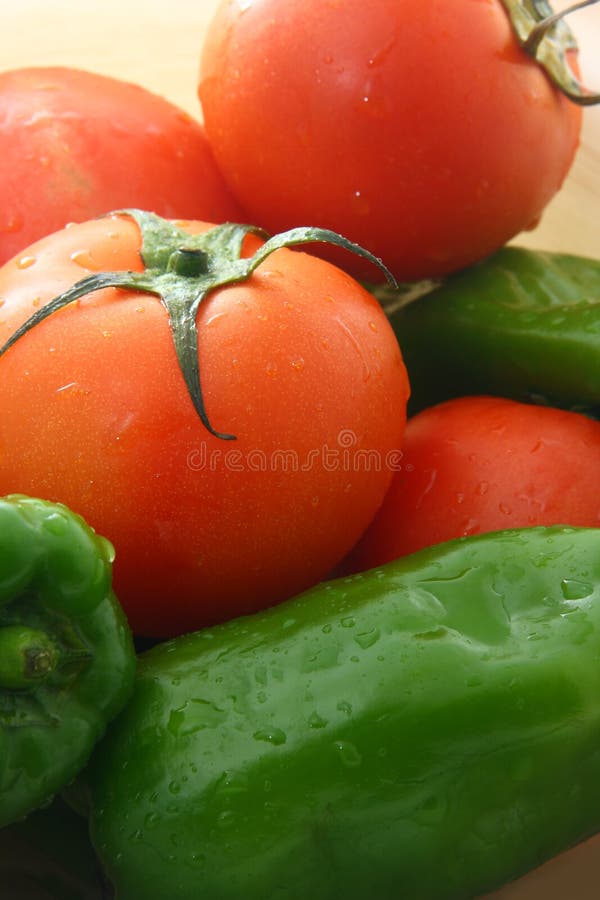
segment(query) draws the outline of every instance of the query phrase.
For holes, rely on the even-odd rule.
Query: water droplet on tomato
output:
[[[76,388],[78,382],[72,381],[61,386],[56,389],[56,393],[61,393],[69,390],[73,388]]]
[[[6,233],[15,233],[22,229],[24,224],[22,217],[17,214],[9,214],[7,218],[0,227],[0,230]]]
[[[365,198],[360,190],[355,190],[353,193],[351,198],[353,210],[360,215],[368,215],[371,210],[370,202]]]
[[[70,259],[75,263],[81,267],[88,270],[97,271],[99,267],[93,258],[89,250],[79,250],[71,253]]]

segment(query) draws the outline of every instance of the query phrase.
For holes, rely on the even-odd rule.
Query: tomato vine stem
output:
[[[547,0],[502,0],[519,43],[523,50],[542,67],[552,82],[573,102],[580,105],[591,105],[600,103],[600,94],[589,89],[577,78],[571,67],[568,57],[569,51],[576,51],[578,47],[574,34],[565,20],[568,15],[583,8],[596,4],[600,0],[580,0],[562,11],[555,12]]]

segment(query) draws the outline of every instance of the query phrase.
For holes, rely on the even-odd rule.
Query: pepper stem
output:
[[[26,689],[45,681],[56,669],[60,659],[60,652],[57,646],[44,632],[37,629],[19,625],[6,625],[0,628],[0,688],[11,689]]]

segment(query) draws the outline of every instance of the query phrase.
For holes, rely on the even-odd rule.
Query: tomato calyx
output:
[[[550,79],[571,101],[580,105],[592,105],[600,102],[600,94],[586,88],[575,75],[569,63],[568,56],[569,51],[577,50],[578,45],[574,35],[565,20],[566,16],[579,9],[595,4],[599,0],[582,0],[559,12],[554,12],[548,0],[501,0],[511,21],[514,32],[521,47],[529,55],[543,68]]]
[[[276,250],[316,242],[332,244],[359,255],[378,266],[391,284],[396,285],[394,277],[381,260],[360,246],[330,230],[316,227],[297,227],[271,237],[258,227],[244,224],[226,223],[192,236],[172,222],[147,211],[130,209],[113,213],[131,217],[137,222],[142,238],[141,255],[145,268],[144,272],[122,271],[96,273],[84,278],[39,309],[17,329],[0,349],[0,357],[30,330],[56,311],[91,293],[110,287],[144,292],[158,296],[168,314],[170,328],[179,366],[192,403],[203,424],[212,435],[224,440],[235,440],[235,435],[215,430],[208,418],[202,393],[198,355],[198,335],[196,318],[200,305],[214,289],[247,280],[261,263]],[[251,257],[241,257],[243,241],[249,233],[266,239]]]

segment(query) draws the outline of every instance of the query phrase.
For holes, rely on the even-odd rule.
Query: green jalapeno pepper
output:
[[[109,720],[123,707],[133,687],[135,656],[129,628],[111,588],[113,550],[109,542],[94,533],[81,518],[62,505],[14,494],[0,500],[0,828],[45,804],[81,770]]]
[[[507,246],[485,261],[463,271],[427,291],[412,302],[402,303],[402,296],[389,287],[379,291],[399,341],[411,380],[411,413],[455,396],[487,393],[520,400],[545,403],[600,416],[600,260]]]
[[[600,530],[553,527],[485,534],[439,545],[364,574],[325,583],[269,611],[167,642],[142,655],[132,702],[111,726],[82,776],[89,802],[92,839],[121,900],[339,900],[432,900],[469,898],[513,878],[600,828]]]

